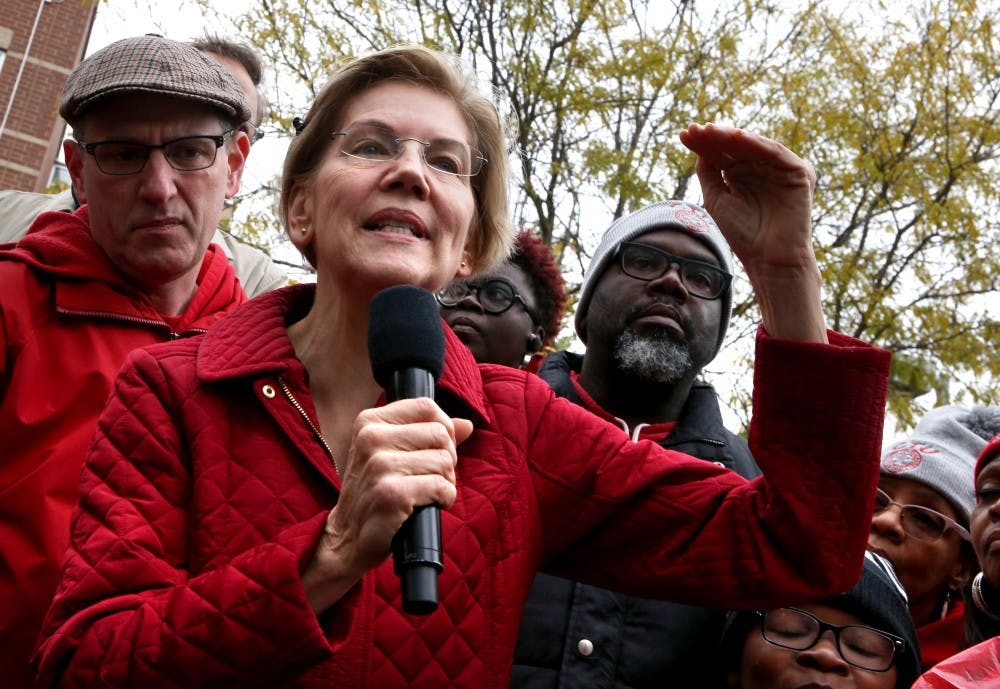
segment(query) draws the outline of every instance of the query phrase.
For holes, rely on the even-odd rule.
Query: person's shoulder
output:
[[[176,360],[190,360],[196,357],[200,343],[206,335],[202,333],[195,335],[147,345],[132,351],[129,355],[130,360],[141,360],[148,363],[155,362],[168,362],[161,365],[169,367],[175,365]]]
[[[213,237],[213,242],[221,246],[241,283],[249,296],[254,297],[269,291],[288,285],[288,277],[278,266],[268,254],[230,234],[219,229]]]
[[[482,378],[484,392],[494,405],[509,406],[518,413],[536,412],[547,405],[553,400],[558,399],[552,389],[546,382],[536,375],[521,369],[493,364],[479,364],[478,367]]]
[[[38,215],[47,211],[71,211],[76,207],[71,191],[67,190],[58,194],[45,194],[13,190],[0,190],[0,244],[14,242],[22,237]]]

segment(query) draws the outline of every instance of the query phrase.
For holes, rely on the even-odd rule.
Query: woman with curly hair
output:
[[[477,362],[498,364],[535,371],[544,357],[543,351],[551,346],[557,336],[567,301],[564,281],[549,245],[528,231],[523,231],[517,236],[512,256],[494,269],[471,280],[457,279],[436,294],[443,319],[472,353]]]

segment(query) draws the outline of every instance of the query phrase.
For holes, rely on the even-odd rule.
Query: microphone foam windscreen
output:
[[[409,368],[420,368],[430,372],[436,382],[439,378],[443,369],[444,353],[444,338],[438,305],[433,295],[428,291],[414,285],[397,285],[382,290],[373,297],[369,309],[369,322],[368,345],[373,374],[380,386],[387,388],[394,371]]]

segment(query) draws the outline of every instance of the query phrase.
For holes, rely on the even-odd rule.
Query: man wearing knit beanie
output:
[[[887,447],[882,455],[879,485],[868,548],[890,559],[909,596],[909,607],[921,641],[924,670],[960,650],[963,639],[963,604],[960,592],[976,569],[976,560],[967,531],[975,501],[973,486],[973,467],[988,438],[1000,430],[1000,407],[950,405],[933,409],[924,415],[908,437]]]
[[[576,329],[587,350],[581,355],[563,351],[548,355],[538,373],[559,394],[622,427],[634,440],[648,439],[729,468],[750,479],[760,473],[744,441],[724,428],[714,389],[698,380],[703,367],[718,354],[728,325],[732,299],[732,255],[715,221],[703,208],[681,201],[667,201],[651,205],[616,220],[606,231],[585,274],[576,311]],[[725,618],[721,612],[635,598],[539,573],[526,606],[512,674],[511,687],[556,686],[618,687],[658,685],[668,676],[672,686],[700,686],[706,664],[712,662],[713,646]]]

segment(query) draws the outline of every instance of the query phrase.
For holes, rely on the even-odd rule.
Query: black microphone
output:
[[[368,345],[373,374],[376,380],[385,390],[388,401],[421,397],[433,398],[435,382],[441,375],[444,358],[444,337],[438,305],[432,293],[412,285],[398,285],[380,291],[370,302]],[[392,547],[395,571],[400,578],[404,612],[412,614],[428,614],[436,610],[438,603],[438,575],[443,568],[440,517],[440,509],[436,504],[416,508],[393,538]]]

